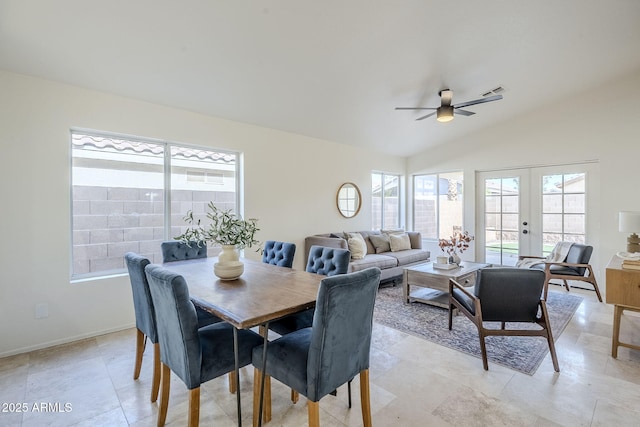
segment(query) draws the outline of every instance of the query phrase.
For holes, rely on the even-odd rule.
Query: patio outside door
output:
[[[514,266],[520,253],[530,253],[529,214],[529,208],[530,194],[529,189],[530,173],[529,169],[482,172],[478,173],[478,210],[476,244],[476,256],[479,261],[497,265]]]
[[[587,229],[587,199],[593,200],[592,195],[597,194],[597,164],[577,164],[482,172],[477,172],[477,214],[476,257],[477,261],[506,266],[514,266],[520,255],[546,256],[559,241],[586,243]],[[589,219],[597,222],[597,217]]]

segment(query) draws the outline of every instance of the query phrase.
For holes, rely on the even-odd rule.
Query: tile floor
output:
[[[479,359],[376,324],[371,355],[371,398],[374,425],[382,426],[640,426],[640,351],[620,348],[618,359],[611,358],[612,306],[597,302],[594,292],[571,290],[584,297],[584,301],[556,343],[561,373],[555,373],[549,357],[545,358],[535,375],[530,376],[490,363],[488,372],[484,371]],[[130,329],[68,344],[0,359],[0,426],[156,426],[157,404],[149,402],[151,374],[151,345],[147,349],[139,381],[132,380],[135,342],[134,330]],[[202,389],[200,425],[236,426],[235,396],[228,393],[226,376],[205,384]],[[321,425],[326,426],[357,426],[361,424],[357,377],[353,389],[354,409],[347,409],[346,387],[339,389],[337,397],[327,396],[321,402]],[[273,381],[273,426],[304,426],[308,420],[304,397],[294,406],[289,400],[289,389]],[[166,425],[186,426],[187,395],[185,386],[174,375]],[[251,426],[252,370],[244,367],[241,372],[241,388],[243,403],[243,424]],[[622,339],[640,344],[640,318],[632,313],[624,315]],[[26,412],[15,412],[19,408],[26,404]]]

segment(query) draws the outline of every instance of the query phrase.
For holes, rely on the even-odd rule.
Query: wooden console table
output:
[[[606,302],[610,304],[614,304],[614,317],[612,347],[612,357],[617,358],[617,354],[619,346],[640,350],[640,345],[625,343],[619,341],[620,326],[621,317],[624,310],[640,312],[640,270],[622,269],[622,258],[614,256],[610,261],[606,269]]]

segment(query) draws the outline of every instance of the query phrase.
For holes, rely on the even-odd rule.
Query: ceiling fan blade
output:
[[[471,101],[464,102],[457,104],[456,104],[452,107],[457,108],[465,107],[478,104],[494,101],[502,99],[504,97],[501,95],[497,95],[489,97],[478,99]]]
[[[438,108],[436,107],[395,107],[395,110],[435,110]]]
[[[436,114],[435,110],[434,112],[431,113],[421,117],[417,118],[416,121],[419,121],[427,118],[432,116]]]
[[[476,114],[473,112],[460,109],[454,109],[454,114],[459,114],[465,116],[470,116]]]

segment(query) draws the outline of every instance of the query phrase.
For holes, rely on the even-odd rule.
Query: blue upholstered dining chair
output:
[[[145,269],[157,319],[157,332],[159,337],[162,378],[158,426],[163,426],[166,419],[170,386],[170,377],[172,371],[183,381],[189,390],[189,407],[188,426],[197,426],[199,422],[200,384],[235,370],[233,327],[225,321],[199,328],[195,307],[190,299],[187,284],[183,277],[159,266],[148,265]],[[237,330],[239,367],[245,366],[251,363],[252,349],[263,342],[263,338],[251,330]]]
[[[296,245],[292,243],[282,242],[271,240],[265,242],[263,250],[262,262],[283,267],[291,268],[293,264],[296,249]]]
[[[160,383],[160,361],[159,354],[160,350],[157,333],[155,312],[144,268],[151,263],[148,259],[132,252],[127,252],[124,257],[128,269],[132,290],[136,323],[136,355],[134,371],[134,380],[139,378],[145,348],[147,339],[153,343],[154,349],[151,401],[156,402]],[[200,327],[219,322],[219,318],[198,308],[198,321]]]
[[[167,241],[161,243],[161,249],[164,263],[194,259],[207,258],[207,247],[205,243],[198,244],[198,242],[190,242],[188,244],[178,241]],[[202,326],[222,321],[220,318],[199,308],[196,307],[199,323]],[[233,393],[234,386],[229,387]]]
[[[164,263],[169,262],[192,259],[205,258],[207,257],[207,244],[195,242],[184,243],[180,241],[166,241],[161,243],[161,249]]]
[[[341,249],[318,246],[311,246],[307,262],[306,271],[313,273],[329,276],[340,274],[346,274],[350,259],[350,251],[345,249]],[[282,335],[304,328],[310,327],[312,323],[314,310],[310,309],[305,311],[288,316],[270,323],[268,328]]]
[[[347,273],[349,263],[351,255],[350,251],[346,249],[333,248],[313,245],[310,249],[306,267],[307,272],[330,276]],[[271,322],[269,324],[269,329],[281,335],[285,335],[303,328],[311,327],[313,321],[314,309],[309,309]],[[295,404],[298,400],[298,394],[292,387],[291,396],[291,401]],[[351,391],[349,382],[348,394],[349,400],[349,407],[351,407]]]
[[[137,254],[130,252],[125,254],[125,261],[128,269],[132,290],[136,323],[136,354],[133,379],[135,380],[139,378],[143,357],[145,347],[147,339],[153,343],[154,354],[152,384],[151,401],[155,402],[157,399],[160,381],[160,370],[159,347],[157,335],[154,309],[144,268],[151,263],[148,259]]]
[[[330,393],[360,374],[361,401],[363,421],[364,426],[371,426],[371,418],[369,388],[369,361],[374,305],[380,278],[380,270],[374,267],[353,273],[324,278],[320,283],[312,326],[291,333],[268,343],[266,351],[266,375],[276,379],[307,397],[308,401],[309,426],[319,426],[319,402],[321,398]],[[254,395],[261,396],[255,387],[259,387],[264,349],[262,345],[253,349],[252,363],[258,371],[254,377]],[[269,407],[265,412],[270,412],[270,389],[265,388],[264,404]],[[258,415],[257,403],[254,397],[254,418]]]

